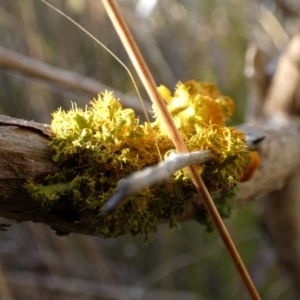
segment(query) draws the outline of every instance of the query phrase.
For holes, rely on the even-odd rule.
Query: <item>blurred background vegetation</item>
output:
[[[166,226],[160,226],[150,245],[143,246],[144,237],[125,236],[110,240],[72,234],[67,237],[57,237],[50,229],[38,224],[15,224],[6,232],[0,233],[0,299],[154,299],[248,299],[247,293],[221,242],[216,233],[207,233],[195,222],[183,223],[180,230],[173,232]],[[243,122],[249,91],[244,71],[244,59],[248,46],[258,44],[270,61],[268,67],[271,74],[277,57],[299,25],[299,12],[295,11],[298,1],[193,0],[188,1],[178,0],[152,1],[140,0],[118,1],[157,84],[163,84],[172,89],[177,82],[191,79],[215,82],[223,94],[231,96],[236,104],[234,124]],[[63,69],[92,78],[127,94],[136,96],[130,77],[117,61],[79,29],[38,0],[0,0],[0,46],[10,50]],[[261,228],[257,204],[253,203],[234,212],[232,218],[226,223],[263,299],[290,299],[289,283],[275,263],[275,259]],[[71,99],[84,106],[92,96],[44,81],[34,79],[0,67],[0,113],[15,117],[50,123],[51,112],[60,106],[69,109]],[[99,39],[111,50],[132,70],[132,66],[99,0],[52,0],[52,4],[66,13]],[[144,98],[148,100],[134,71],[133,72]]]

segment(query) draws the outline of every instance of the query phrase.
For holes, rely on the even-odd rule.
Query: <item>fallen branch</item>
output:
[[[115,96],[121,99],[120,101],[124,106],[133,108],[137,112],[144,115],[139,99],[135,97],[126,95],[108,86],[93,79],[68,71],[62,69],[31,58],[27,57],[6,49],[0,46],[0,68],[13,72],[21,73],[25,76],[42,80],[62,86],[68,89],[82,92],[87,94],[91,97],[96,97],[100,91],[108,90],[113,91]],[[151,110],[151,105],[145,101],[145,106],[147,110]]]
[[[188,153],[171,153],[169,157],[157,165],[155,166],[148,167],[140,171],[138,171],[129,176],[124,180],[120,182],[117,192],[109,199],[107,201],[104,206],[107,213],[111,212],[121,205],[126,201],[127,197],[132,196],[137,194],[146,188],[161,184],[166,181],[177,171],[194,164],[202,164],[207,161],[213,157],[212,151],[208,150],[203,150],[205,151],[200,151]]]
[[[66,234],[70,232],[74,232],[89,235],[98,235],[84,211],[78,211],[69,202],[58,201],[48,210],[43,210],[40,204],[33,201],[23,186],[29,178],[39,179],[46,175],[58,172],[59,168],[51,159],[51,154],[48,146],[50,131],[47,125],[11,118],[0,115],[0,217],[16,220],[17,222],[28,221],[43,223],[56,230],[56,234]],[[246,125],[242,127],[250,136],[257,135],[252,132],[259,132],[266,137],[257,147],[261,157],[261,164],[254,177],[248,182],[240,184],[236,201],[238,205],[244,204],[256,198],[278,189],[295,173],[298,167],[298,158],[300,154],[300,138],[294,126],[274,126],[274,124],[257,125]],[[196,218],[197,212],[197,207],[191,201],[189,215],[178,216],[178,221]],[[281,154],[288,153],[288,155]]]

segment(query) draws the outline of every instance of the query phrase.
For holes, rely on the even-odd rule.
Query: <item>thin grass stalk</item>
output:
[[[102,0],[107,13],[111,20],[119,37],[129,56],[147,92],[151,100],[156,106],[167,128],[169,134],[178,152],[184,153],[189,151],[187,148],[174,123],[172,118],[167,109],[166,105],[157,90],[157,87],[149,70],[126,24],[117,6],[113,0]],[[189,173],[198,193],[200,198],[205,206],[234,263],[252,299],[259,300],[260,297],[252,281],[234,244],[224,224],[204,183],[195,166],[189,166]]]

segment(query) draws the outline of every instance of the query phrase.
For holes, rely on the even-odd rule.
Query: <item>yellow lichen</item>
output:
[[[135,171],[159,163],[160,157],[175,149],[162,121],[157,114],[154,122],[141,124],[132,109],[124,109],[111,92],[105,92],[91,102],[84,110],[73,104],[69,112],[59,109],[53,113],[53,120],[51,126],[54,138],[49,145],[54,152],[53,160],[61,165],[61,173],[46,177],[42,184],[52,186],[46,189],[32,183],[28,185],[33,197],[42,201],[46,206],[48,202],[58,201],[64,191],[78,208],[90,212],[91,221],[104,237],[111,237],[125,233],[133,234],[155,232],[158,218],[168,218],[172,222],[175,215],[184,213],[188,208],[188,203],[194,190],[191,180],[185,171],[179,171],[164,185],[147,189],[140,194],[133,197],[113,214],[105,217],[101,215],[103,204],[115,192],[118,181]],[[235,185],[241,177],[242,172],[250,157],[246,150],[244,134],[234,128],[226,127],[225,123],[233,113],[233,101],[228,97],[222,96],[213,84],[190,81],[185,84],[178,83],[173,96],[167,87],[161,86],[158,89],[164,99],[178,129],[190,151],[210,149],[215,153],[215,158],[202,166],[197,166],[205,182],[211,189],[226,189]]]

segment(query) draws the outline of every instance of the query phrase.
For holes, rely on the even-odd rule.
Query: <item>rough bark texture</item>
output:
[[[13,219],[19,222],[30,220],[30,221],[44,223],[56,230],[57,234],[66,234],[70,232],[75,232],[92,235],[96,235],[95,230],[90,227],[88,220],[85,219],[84,213],[80,213],[72,208],[69,203],[58,202],[48,211],[42,209],[40,204],[33,201],[24,187],[26,181],[30,178],[40,178],[48,174],[58,172],[58,166],[53,163],[48,145],[50,131],[47,125],[15,119],[4,116],[0,116],[0,167],[1,171],[0,176],[0,216],[9,219]]]

